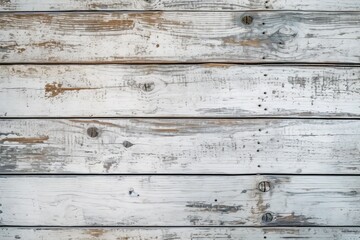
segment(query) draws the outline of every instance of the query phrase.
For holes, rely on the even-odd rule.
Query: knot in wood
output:
[[[253,17],[248,15],[244,16],[242,19],[242,23],[246,25],[250,25],[253,21]]]
[[[147,82],[149,83],[144,83],[142,86],[142,90],[146,92],[148,92],[152,91],[155,87],[155,86],[154,82]]]
[[[262,221],[267,223],[272,221],[273,219],[273,215],[272,214],[268,212],[269,213],[265,213],[262,217]]]
[[[262,192],[268,192],[271,188],[270,182],[266,181],[263,181],[258,184],[258,189]]]
[[[124,141],[123,144],[124,147],[127,148],[128,148],[134,145],[133,143],[132,145],[132,143],[128,141]]]
[[[92,138],[98,137],[99,136],[99,132],[97,128],[95,127],[91,127],[87,129],[87,134]]]

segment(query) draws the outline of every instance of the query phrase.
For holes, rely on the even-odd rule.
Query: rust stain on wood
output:
[[[53,20],[53,16],[49,14],[45,13],[44,14],[40,13],[26,13],[24,14],[20,13],[18,14],[11,14],[11,17],[16,18],[14,19],[29,21],[39,20],[42,22],[49,23]]]
[[[81,87],[63,87],[63,84],[57,83],[53,82],[55,83],[50,84],[46,84],[45,87],[45,96],[48,97],[54,97],[60,94],[62,94],[67,91],[76,91],[85,90],[98,89],[96,88],[91,88],[85,87],[87,88]]]
[[[234,44],[243,46],[254,47],[259,47],[263,44],[263,40],[257,39],[251,39],[243,40],[239,40],[233,37],[228,37],[223,39],[224,44]]]
[[[222,68],[227,69],[231,67],[232,66],[234,66],[234,64],[228,64],[212,63],[205,63],[207,64],[203,64],[201,65],[207,68]]]
[[[105,233],[106,233],[106,230],[104,229],[90,229],[85,232],[93,237],[97,237],[97,238],[101,236]]]
[[[30,45],[37,47],[52,48],[56,47],[58,48],[62,48],[63,45],[59,42],[55,41],[51,40],[53,41],[47,41],[38,43],[34,43]]]
[[[128,14],[129,18],[138,19],[150,25],[154,25],[160,23],[162,19],[163,12],[161,11],[156,11],[152,12],[136,13],[130,13]]]
[[[178,133],[179,131],[179,129],[169,129],[171,128],[163,129],[157,128],[155,129],[151,129],[154,130],[156,132],[172,133]]]
[[[47,136],[43,136],[41,137],[33,137],[27,138],[23,137],[15,138],[5,138],[1,140],[1,143],[8,142],[26,143],[24,144],[32,143],[43,143],[49,139],[49,137]]]
[[[81,21],[78,20],[77,23],[81,24],[86,26],[86,30],[89,31],[97,31],[101,30],[108,31],[129,30],[133,29],[135,24],[133,20],[125,19],[120,19],[102,20],[104,21],[93,19],[90,20],[88,19]]]

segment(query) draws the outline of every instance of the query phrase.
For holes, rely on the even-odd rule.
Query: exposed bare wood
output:
[[[191,173],[204,174],[225,173],[229,174],[250,173],[332,174],[360,174],[360,121],[330,120],[266,120],[262,119],[234,120],[213,120],[137,119],[127,120],[102,119],[42,120],[34,119],[30,120],[0,120],[0,173],[167,173]]]
[[[0,228],[0,239],[5,240],[23,239],[30,240],[57,239],[62,239],[83,240],[103,239],[110,240],[138,240],[142,239],[151,240],[196,240],[205,239],[209,240],[228,239],[240,240],[263,239],[279,240],[284,239],[288,240],[295,239],[319,240],[323,239],[340,240],[355,240],[360,238],[360,227],[325,227],[320,228],[316,227],[286,227],[242,228],[234,228],[230,227],[216,228],[203,227],[201,228],[191,227],[175,228],[171,227],[165,228],[105,228],[98,227],[92,228],[39,228],[17,227],[6,228]]]
[[[346,63],[360,63],[360,15],[354,12],[280,12],[254,11],[254,12],[121,12],[98,12],[86,13],[82,12],[52,13],[0,13],[0,62],[5,63],[49,63],[112,62],[122,63],[129,62],[257,62]],[[249,25],[243,23],[242,18],[249,15],[254,19]]]
[[[0,200],[1,208],[0,225],[39,226],[107,226],[194,226],[198,225],[205,226],[301,226],[326,225],[335,226],[359,226],[360,202],[360,176],[201,176],[112,176],[1,176],[0,181]],[[271,185],[271,190],[267,192],[259,191],[258,186],[261,181],[269,181]],[[265,220],[264,213],[268,216]]]
[[[129,117],[137,116],[142,117],[252,117],[256,116],[329,117],[360,117],[360,68],[352,67],[321,67],[271,66],[250,66],[219,64],[203,64],[201,65],[52,65],[6,65],[0,66],[0,116],[5,117]]]
[[[306,0],[291,1],[287,0],[218,0],[120,0],[122,1],[114,0],[48,0],[44,1],[32,0],[2,0],[0,3],[0,11],[47,11],[92,10],[196,10],[234,11],[243,10],[300,10],[353,11],[360,11],[360,6],[357,0],[333,0],[322,0],[320,1]]]

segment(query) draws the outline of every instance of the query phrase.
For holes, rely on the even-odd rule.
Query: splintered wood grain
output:
[[[288,240],[295,239],[317,240],[321,239],[328,240],[353,240],[360,239],[360,227],[300,227],[276,227],[248,228],[244,227],[240,228],[225,227],[221,228],[214,228],[204,227],[200,228],[192,227],[184,227],[180,228],[168,227],[158,228],[160,227],[146,228],[108,228],[95,227],[89,228],[64,228],[58,227],[48,228],[40,227],[36,228],[22,227],[4,227],[0,229],[0,239],[5,240],[24,239],[28,240],[61,239],[84,240],[93,240],[97,239],[108,240],[140,240],[144,239],[149,240],[201,240],[205,239],[210,240],[228,239],[241,240],[264,239],[279,240],[284,239]]]
[[[329,11],[360,11],[360,5],[358,0],[333,0],[323,0],[319,1],[307,0],[288,1],[290,0],[120,0],[122,1],[114,0],[48,0],[44,1],[32,0],[2,0],[0,3],[0,11],[47,11],[92,10],[178,10],[212,10],[216,11],[259,10],[306,10]]]
[[[360,15],[355,12],[282,12],[261,11],[243,12],[153,12],[74,12],[52,13],[47,12],[37,13],[0,13],[0,63],[7,63],[82,63],[115,62],[119,63],[130,62],[249,62],[350,63],[360,63]],[[250,16],[254,19],[250,25],[244,24],[242,20],[243,16]]]
[[[211,64],[198,64],[196,65],[4,65],[0,66],[0,117],[7,117],[172,117],[252,117],[256,116],[327,117],[360,117],[360,67],[320,67],[280,66],[254,66]]]
[[[323,174],[360,174],[360,121],[348,120],[275,120],[254,119],[238,120],[223,119],[219,120],[153,119],[114,119],[24,120],[0,120],[0,173],[162,173],[185,173],[210,174],[223,173],[227,174],[260,173]],[[90,137],[88,130],[94,128],[98,129]]]
[[[223,176],[100,176],[8,176],[0,176],[0,224],[4,226],[8,225],[27,226],[164,226],[307,226],[358,226],[360,222],[360,176]],[[258,191],[258,186],[261,181],[270,181],[271,190],[267,192]],[[272,220],[265,222],[263,217],[265,213],[272,215]]]

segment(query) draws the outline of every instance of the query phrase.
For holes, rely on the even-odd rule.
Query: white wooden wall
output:
[[[351,240],[360,238],[360,1],[355,0],[131,0],[0,0],[0,239],[129,240],[158,239],[170,240],[231,239],[239,240],[322,239]]]

